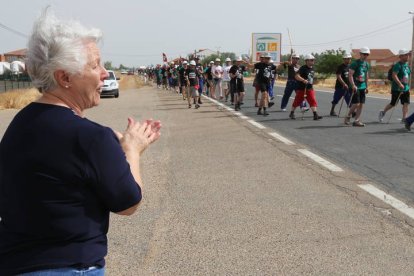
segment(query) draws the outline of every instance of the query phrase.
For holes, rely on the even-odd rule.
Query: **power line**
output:
[[[22,37],[27,38],[28,38],[28,35],[25,34],[9,27],[1,23],[0,24],[0,28],[2,28],[8,31],[10,31],[10,32]]]
[[[398,22],[385,27],[383,27],[378,29],[367,33],[354,36],[339,40],[332,41],[328,42],[309,44],[301,44],[293,45],[291,46],[298,47],[316,46],[320,46],[332,44],[354,40],[360,39],[368,37],[372,37],[372,36],[380,34],[379,32],[392,28],[407,22],[411,20],[411,18]]]

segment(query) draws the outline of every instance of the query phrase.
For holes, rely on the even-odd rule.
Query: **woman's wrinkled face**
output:
[[[108,77],[108,73],[105,69],[101,63],[100,52],[95,42],[90,42],[85,44],[85,49],[87,58],[87,62],[80,74],[73,75],[71,83],[72,87],[76,94],[76,101],[79,106],[82,110],[95,106],[99,104],[101,91],[104,83],[104,79]]]

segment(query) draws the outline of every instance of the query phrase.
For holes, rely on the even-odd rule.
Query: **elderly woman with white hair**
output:
[[[160,137],[160,122],[149,120],[139,123],[128,117],[128,125],[123,134],[84,118],[84,110],[98,105],[103,81],[108,75],[101,63],[99,50],[97,44],[102,36],[100,30],[86,28],[76,22],[62,22],[46,10],[35,23],[28,47],[27,67],[34,85],[42,92],[42,96],[19,112],[9,126],[0,144],[0,275],[104,275],[105,257],[107,253],[107,235],[110,211],[124,216],[134,214],[141,200],[140,156],[146,148]]]

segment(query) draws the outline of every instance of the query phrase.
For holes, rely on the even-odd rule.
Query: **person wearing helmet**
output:
[[[246,67],[242,64],[242,59],[240,56],[236,61],[234,65],[230,68],[229,73],[231,79],[230,82],[230,88],[232,92],[234,99],[235,110],[237,111],[240,110],[243,100],[245,94],[244,81],[243,73],[246,71]]]
[[[204,72],[204,75],[207,82],[207,89],[206,94],[210,96],[211,98],[211,91],[213,84],[212,68],[214,61],[210,61],[210,62],[206,68]]]
[[[255,87],[255,96],[254,94],[255,101],[255,107],[259,107],[258,94],[259,96],[260,88],[258,84],[257,86],[257,73],[253,81],[253,87]],[[265,63],[265,61],[264,57],[266,54],[267,53],[263,53],[260,55],[259,62],[261,63]]]
[[[298,82],[296,94],[289,117],[292,119],[296,119],[294,112],[297,107],[302,105],[305,100],[308,102],[310,107],[313,112],[313,120],[319,120],[323,118],[317,114],[317,103],[315,95],[315,92],[313,88],[313,82],[315,74],[314,69],[314,61],[315,59],[313,55],[307,54],[305,57],[305,65],[301,66],[299,70],[296,74],[295,77]]]
[[[281,110],[286,112],[286,108],[293,91],[295,91],[297,86],[297,82],[295,78],[295,74],[299,71],[300,66],[298,62],[300,58],[298,54],[293,53],[291,56],[289,61],[283,63],[283,67],[286,68],[287,66],[288,74],[287,80],[286,84],[281,102]]]
[[[228,97],[230,93],[230,78],[229,71],[232,66],[230,58],[226,58],[225,63],[226,63],[223,69],[223,87],[224,91],[225,101],[226,103],[228,101]]]
[[[351,93],[350,95],[349,91],[349,69],[352,56],[351,54],[345,53],[343,56],[343,64],[339,65],[336,71],[336,75],[337,77],[335,87],[335,91],[333,97],[331,110],[330,112],[330,116],[338,116],[335,111],[335,107],[343,96],[348,106],[349,106]]]
[[[410,103],[410,79],[411,71],[408,63],[409,57],[409,51],[406,49],[401,49],[399,52],[399,61],[393,66],[392,71],[391,99],[391,102],[385,106],[384,110],[379,112],[379,122],[383,122],[383,118],[387,111],[394,107],[399,99],[402,105],[402,123],[406,123],[405,122],[408,112],[408,107]]]
[[[211,88],[211,97],[215,99],[216,99],[216,92],[220,93],[219,94],[220,99],[223,99],[222,83],[223,69],[221,65],[220,66],[221,60],[218,58],[216,58],[213,65],[211,69],[211,71],[213,78],[213,85]]]
[[[268,54],[264,54],[263,57],[264,62],[255,63],[254,68],[256,72],[256,85],[261,93],[261,98],[257,114],[266,116],[270,114],[267,112],[268,102],[269,104],[268,88],[270,83],[271,73],[271,67],[269,63],[270,63],[271,56]],[[262,111],[263,108],[263,113]]]
[[[370,68],[369,63],[366,61],[370,53],[370,49],[368,47],[364,47],[360,49],[360,58],[351,63],[349,71],[349,82],[352,93],[351,102],[352,105],[348,113],[345,118],[344,123],[349,126],[350,122],[351,116],[355,111],[355,118],[352,126],[361,127],[366,126],[360,120],[361,115],[363,107],[365,103],[366,97],[367,92],[368,94],[368,72]]]
[[[186,71],[186,79],[188,88],[187,90],[187,94],[188,108],[192,108],[191,102],[191,98],[195,99],[196,105],[195,103],[195,107],[197,110],[200,106],[198,103],[199,94],[198,89],[198,80],[199,74],[197,70],[196,69],[196,62],[192,59],[189,64],[190,66]]]
[[[187,61],[183,61],[181,66],[180,66],[178,70],[179,80],[180,85],[179,87],[181,96],[182,95],[184,101],[186,98],[187,91],[186,93],[187,88],[186,71],[188,68],[188,63]]]

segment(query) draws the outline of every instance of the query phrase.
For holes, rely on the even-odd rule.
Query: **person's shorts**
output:
[[[229,90],[230,90],[230,81],[226,80],[223,80],[223,88]]]
[[[185,80],[180,80],[180,87],[187,87],[187,81]]]
[[[188,91],[187,96],[190,97],[199,97],[199,93],[195,86],[190,86],[187,91]]]
[[[352,104],[365,104],[366,98],[366,89],[357,89],[353,94],[351,101]]]
[[[410,104],[410,95],[409,91],[405,92],[397,91],[391,91],[392,96],[391,99],[391,103],[389,103],[393,106],[395,106],[397,102],[399,96],[399,99],[402,105],[405,104]],[[400,94],[401,92],[401,96]]]
[[[257,82],[256,85],[256,89],[262,92],[265,92],[269,90],[267,90],[268,84],[266,83]]]
[[[213,81],[214,86],[220,85],[222,81],[222,79],[218,78],[214,78]]]
[[[171,81],[171,86],[175,87],[178,86],[178,79],[176,79],[172,78]]]

